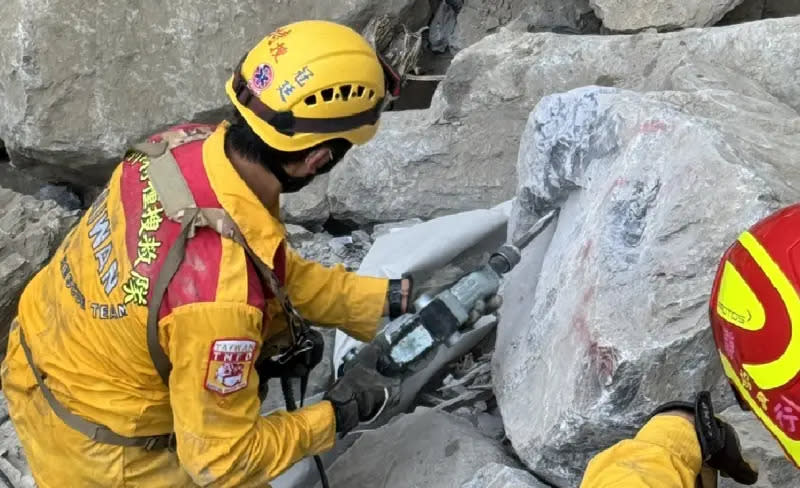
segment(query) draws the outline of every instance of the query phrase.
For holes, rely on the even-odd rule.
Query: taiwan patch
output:
[[[270,86],[273,80],[273,71],[270,65],[266,64],[261,64],[256,68],[250,81],[250,88],[257,96],[261,94],[261,92]]]
[[[222,339],[214,341],[211,345],[204,389],[225,395],[241,390],[247,387],[250,373],[254,362],[257,345],[256,341],[243,339]]]

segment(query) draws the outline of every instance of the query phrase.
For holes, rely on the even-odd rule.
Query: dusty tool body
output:
[[[387,324],[370,344],[379,350],[376,368],[385,377],[402,378],[414,373],[424,366],[435,348],[442,343],[452,343],[457,340],[466,324],[474,322],[476,310],[480,314],[486,300],[497,295],[503,275],[511,270],[520,262],[522,249],[544,230],[558,212],[552,209],[512,244],[506,244],[492,254],[487,264],[465,276],[450,287],[433,297],[422,296],[415,303],[416,313],[403,315]],[[345,356],[342,368],[343,374],[360,361],[360,353],[354,349]]]

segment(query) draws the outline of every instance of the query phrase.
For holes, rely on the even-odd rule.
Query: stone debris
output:
[[[289,241],[293,248],[304,258],[318,262],[326,266],[341,264],[347,269],[352,271],[357,269],[372,245],[372,238],[364,231],[355,231],[350,235],[335,237],[325,232],[315,234],[299,226],[292,225],[291,230],[287,227]]]
[[[419,399],[421,405],[429,406],[438,411],[445,411],[470,419],[474,424],[479,415],[486,413],[490,410],[490,404],[495,405],[491,374],[491,350],[476,359],[473,353],[469,353],[449,366],[449,371],[442,381],[440,386],[432,391],[422,392]]]

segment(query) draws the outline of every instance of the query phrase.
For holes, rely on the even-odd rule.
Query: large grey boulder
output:
[[[588,87],[544,98],[531,115],[522,140],[518,166],[520,182],[512,226],[525,226],[525,217],[557,205],[562,209],[537,282],[525,262],[512,272],[505,289],[533,289],[524,300],[507,300],[502,310],[493,370],[495,389],[507,434],[519,456],[533,471],[560,486],[577,486],[589,457],[633,431],[656,405],[669,400],[688,398],[700,389],[715,389],[720,411],[732,401],[723,377],[707,320],[707,301],[719,256],[741,231],[780,206],[799,199],[800,169],[794,162],[800,157],[800,118],[796,110],[773,99],[752,81],[719,71],[706,74],[701,67],[687,66],[670,79],[676,90],[688,89],[698,76],[717,77],[718,88],[641,94],[613,88]]]
[[[507,122],[497,113],[498,119],[490,126],[463,125],[456,121],[432,121],[430,111],[387,112],[382,118],[381,128],[375,138],[366,145],[353,148],[339,165],[332,171],[328,191],[331,213],[334,218],[364,224],[375,222],[388,222],[417,217],[425,220],[466,210],[490,207],[508,199],[514,190],[513,166],[501,162],[514,159],[517,137],[513,121]]]
[[[635,0],[588,0],[598,17],[602,20],[604,27],[614,31],[639,31],[645,29],[654,28],[660,30],[672,30],[690,27],[703,27],[715,24],[728,12],[740,4],[743,0],[652,0],[648,2],[643,2]]]
[[[773,18],[791,16],[795,16],[800,14],[800,0],[765,0],[764,7],[764,18]]]
[[[485,437],[467,422],[451,414],[420,408],[413,413],[401,416],[390,424],[374,431],[366,432],[341,456],[328,469],[330,486],[374,488],[404,488],[408,487],[457,488],[471,479],[482,466],[487,463],[514,464],[499,444]]]
[[[461,488],[546,488],[546,486],[529,473],[520,469],[496,463],[489,463],[482,467],[471,480],[461,486]]]
[[[751,21],[767,18],[775,18],[800,15],[800,0],[743,0],[736,8],[731,11],[721,20],[720,24],[728,24]]]
[[[19,296],[23,288],[34,274],[48,261],[66,233],[77,220],[78,212],[64,209],[53,200],[40,200],[31,196],[20,194],[0,186],[0,284],[0,328],[6,327],[16,315]]]
[[[588,33],[598,31],[599,25],[588,0],[541,0],[534,2],[523,0],[464,0],[458,15],[450,43],[453,49],[458,50],[463,49],[496,31],[499,27],[508,25],[518,30],[546,30],[564,28],[574,32]]]
[[[737,405],[719,413],[720,417],[734,426],[738,433],[741,441],[745,458],[759,466],[759,479],[753,488],[792,488],[800,486],[800,471],[787,458],[777,442],[757,419],[753,413],[742,411]],[[738,488],[742,486],[729,479],[722,478],[719,488]]]
[[[114,166],[105,163],[120,160],[124,146],[178,120],[216,119],[220,109],[229,106],[223,85],[244,53],[273,28],[293,21],[311,18],[339,21],[361,30],[374,16],[398,16],[414,30],[427,22],[429,7],[428,0],[302,0],[291,2],[238,1],[234,3],[181,0],[167,3],[152,1],[131,3],[121,0],[102,2],[79,0],[7,0],[0,3],[0,101],[0,134],[16,164],[28,166],[46,178],[72,181],[81,185],[103,182]]]
[[[800,86],[796,83],[797,67],[793,61],[800,53],[800,17],[763,21],[712,29],[690,29],[673,33],[600,36],[578,36],[547,33],[529,34],[504,30],[486,38],[457,55],[435,95],[431,109],[435,120],[477,127],[498,124],[499,132],[507,130],[504,119],[516,120],[517,141],[530,111],[543,96],[592,84],[644,91],[671,89],[672,72],[688,62],[703,63],[740,72],[763,87],[765,91],[795,108],[800,108]]]
[[[428,110],[386,113],[374,141],[352,150],[332,173],[328,193],[333,217],[362,223],[400,220],[412,217],[428,218],[454,212],[487,207],[512,198],[516,184],[515,164],[521,135],[529,113],[544,95],[593,84],[619,87],[642,91],[670,89],[694,90],[699,87],[724,86],[730,81],[706,69],[696,77],[684,68],[690,62],[743,73],[766,96],[800,109],[800,88],[795,60],[800,58],[800,18],[786,18],[712,29],[696,29],[664,34],[639,34],[631,36],[577,36],[546,33],[533,34],[502,30],[461,51],[455,57]],[[674,73],[683,71],[684,77],[676,83]]]
[[[330,209],[327,197],[328,181],[328,175],[322,175],[315,178],[310,185],[298,192],[281,195],[280,210],[282,221],[292,224],[302,225],[317,230],[330,218]]]
[[[461,0],[446,0],[441,1],[429,25],[428,40],[431,51],[435,53],[443,53],[448,51],[456,25],[458,12],[456,7],[462,4]]]

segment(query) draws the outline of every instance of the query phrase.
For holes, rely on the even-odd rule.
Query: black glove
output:
[[[701,448],[704,464],[717,470],[722,476],[731,478],[740,484],[751,485],[757,481],[758,473],[743,457],[737,433],[732,426],[715,416],[709,392],[703,391],[698,394],[694,404],[686,402],[670,402],[658,407],[652,416],[674,410],[682,410],[695,417],[695,429]]]
[[[361,422],[372,422],[389,406],[393,405],[399,397],[399,380],[390,379],[379,374],[374,367],[377,362],[377,349],[370,344],[364,347],[374,349],[374,354],[368,354],[359,357],[365,358],[366,362],[358,362],[341,377],[337,381],[325,395],[323,399],[332,402],[336,421],[336,432],[345,434],[352,430]]]
[[[274,357],[262,357],[257,360],[255,367],[259,375],[259,397],[263,403],[268,392],[268,380],[272,378],[300,378],[307,377],[316,366],[321,362],[324,352],[324,340],[322,335],[319,331],[310,328],[302,334],[297,345],[288,348]]]

